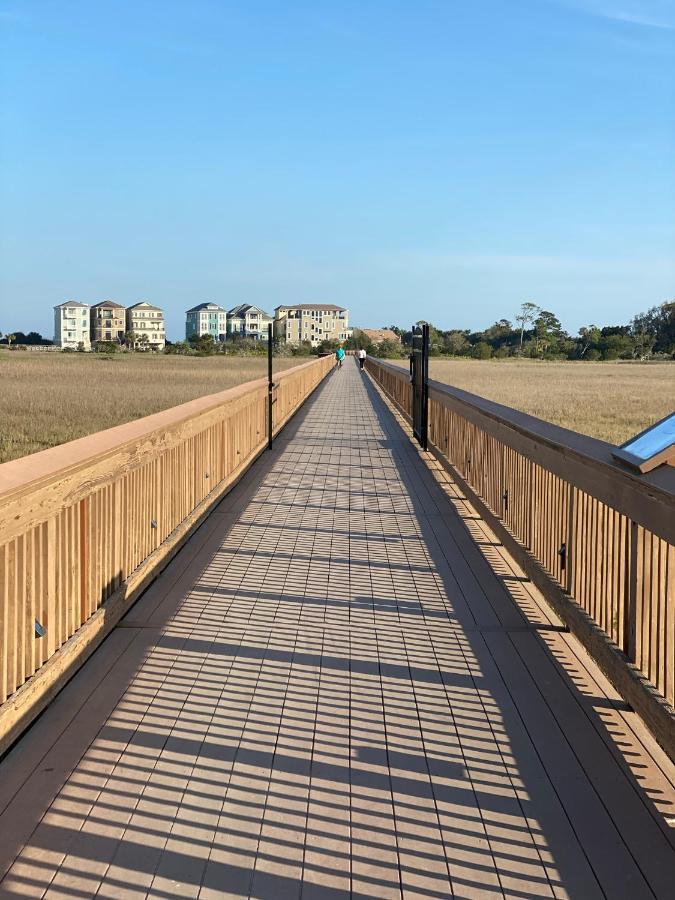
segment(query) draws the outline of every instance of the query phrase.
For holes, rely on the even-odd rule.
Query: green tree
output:
[[[535,339],[537,354],[541,357],[555,353],[560,347],[566,336],[559,320],[552,312],[545,310],[539,310],[539,314],[534,322]]]
[[[469,351],[470,347],[465,332],[455,330],[455,331],[446,332],[444,339],[444,348],[446,352],[456,356],[464,355]]]
[[[399,342],[391,339],[385,339],[373,347],[373,354],[380,358],[391,359],[401,358],[404,354],[404,350]]]
[[[167,354],[186,355],[194,352],[190,344],[186,341],[180,341],[176,342],[166,342],[165,351]]]
[[[483,360],[490,359],[492,356],[492,348],[486,341],[480,341],[472,348],[472,354],[473,358]]]
[[[579,358],[583,359],[588,350],[598,345],[601,339],[601,332],[597,325],[591,325],[587,326],[582,326],[579,330]]]
[[[639,314],[632,319],[631,326],[631,333],[634,343],[634,355],[639,358],[643,359],[647,358],[651,355],[658,338],[658,326],[656,312],[656,308],[652,308],[648,312]]]
[[[541,311],[537,305],[531,302],[524,302],[514,317],[515,321],[519,326],[520,335],[519,344],[519,354],[522,355],[523,351],[524,334],[527,326],[533,323]]]
[[[345,341],[344,344],[345,349],[365,349],[368,353],[372,353],[373,343],[372,341],[365,332],[358,328],[354,328],[352,336]]]
[[[202,335],[193,334],[188,339],[190,346],[201,356],[207,356],[214,355],[216,349],[215,345],[215,341],[212,335],[207,333]]]

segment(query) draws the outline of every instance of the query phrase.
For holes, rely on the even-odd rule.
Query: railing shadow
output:
[[[376,447],[386,472],[381,491],[363,488],[363,476],[375,467],[351,465],[355,482],[331,474],[335,462],[311,457],[312,447],[325,447],[326,416],[321,413],[340,374],[334,373],[222,503],[108,639],[109,671],[87,694],[87,679],[104,654],[90,661],[33,729],[33,743],[41,748],[54,727],[64,734],[43,757],[30,748],[30,735],[14,750],[0,774],[15,778],[19,792],[4,804],[3,825],[15,812],[16,833],[2,837],[3,868],[25,840],[29,846],[0,888],[16,896],[38,896],[49,888],[69,897],[104,896],[250,896],[270,898],[463,897],[653,897],[618,828],[640,829],[660,871],[651,882],[668,885],[667,838],[643,808],[651,801],[627,767],[583,773],[594,752],[607,762],[614,737],[598,710],[608,704],[567,677],[562,692],[555,671],[568,668],[541,636],[558,632],[555,622],[531,621],[515,602],[527,603],[522,580],[485,558],[469,525],[417,459],[416,450],[365,377],[365,402],[331,447],[349,451],[352,432],[365,452]],[[86,728],[65,728],[62,710],[79,697]],[[18,773],[23,765],[31,786],[34,809],[25,810]],[[586,721],[578,748],[564,723],[579,720],[581,708]],[[364,440],[363,432],[375,409],[377,436]],[[609,786],[616,792],[617,807],[607,810]]]

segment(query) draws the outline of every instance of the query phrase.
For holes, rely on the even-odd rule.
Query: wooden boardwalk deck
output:
[[[63,898],[416,898],[478,897],[671,898],[675,881],[675,796],[673,767],[457,491],[450,478],[418,451],[371,384],[351,362],[325,382],[276,443],[206,522],[74,679],[0,765],[0,897]]]

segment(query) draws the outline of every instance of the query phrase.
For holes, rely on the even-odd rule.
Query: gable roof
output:
[[[271,318],[267,312],[260,307],[248,303],[244,303],[234,307],[228,311],[228,316],[232,316],[234,317],[247,315],[245,313],[252,311],[260,313],[265,316]]]
[[[89,305],[78,301],[72,300],[68,300],[61,304],[55,306],[55,309],[66,307],[77,307],[89,309]]]
[[[186,311],[188,312],[207,311],[225,312],[225,309],[217,304],[210,302],[204,302]]]
[[[346,308],[334,304],[298,303],[297,304],[276,306],[275,311],[279,310],[300,309],[328,311],[347,311]]]
[[[130,310],[133,310],[141,308],[146,309],[157,311],[162,311],[161,308],[155,305],[151,304],[147,301],[140,301],[127,308]]]
[[[119,309],[124,309],[124,306],[115,302],[111,300],[105,300],[97,303],[92,306],[92,311],[96,309],[104,308]]]

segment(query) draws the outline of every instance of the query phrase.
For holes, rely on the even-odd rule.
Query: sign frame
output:
[[[617,459],[644,474],[653,470],[661,465],[668,465],[675,466],[675,436],[665,445],[661,446],[650,455],[640,455],[628,449],[652,432],[656,432],[666,423],[671,421],[675,424],[675,411],[674,411],[631,438],[618,447],[612,450],[612,455]]]

